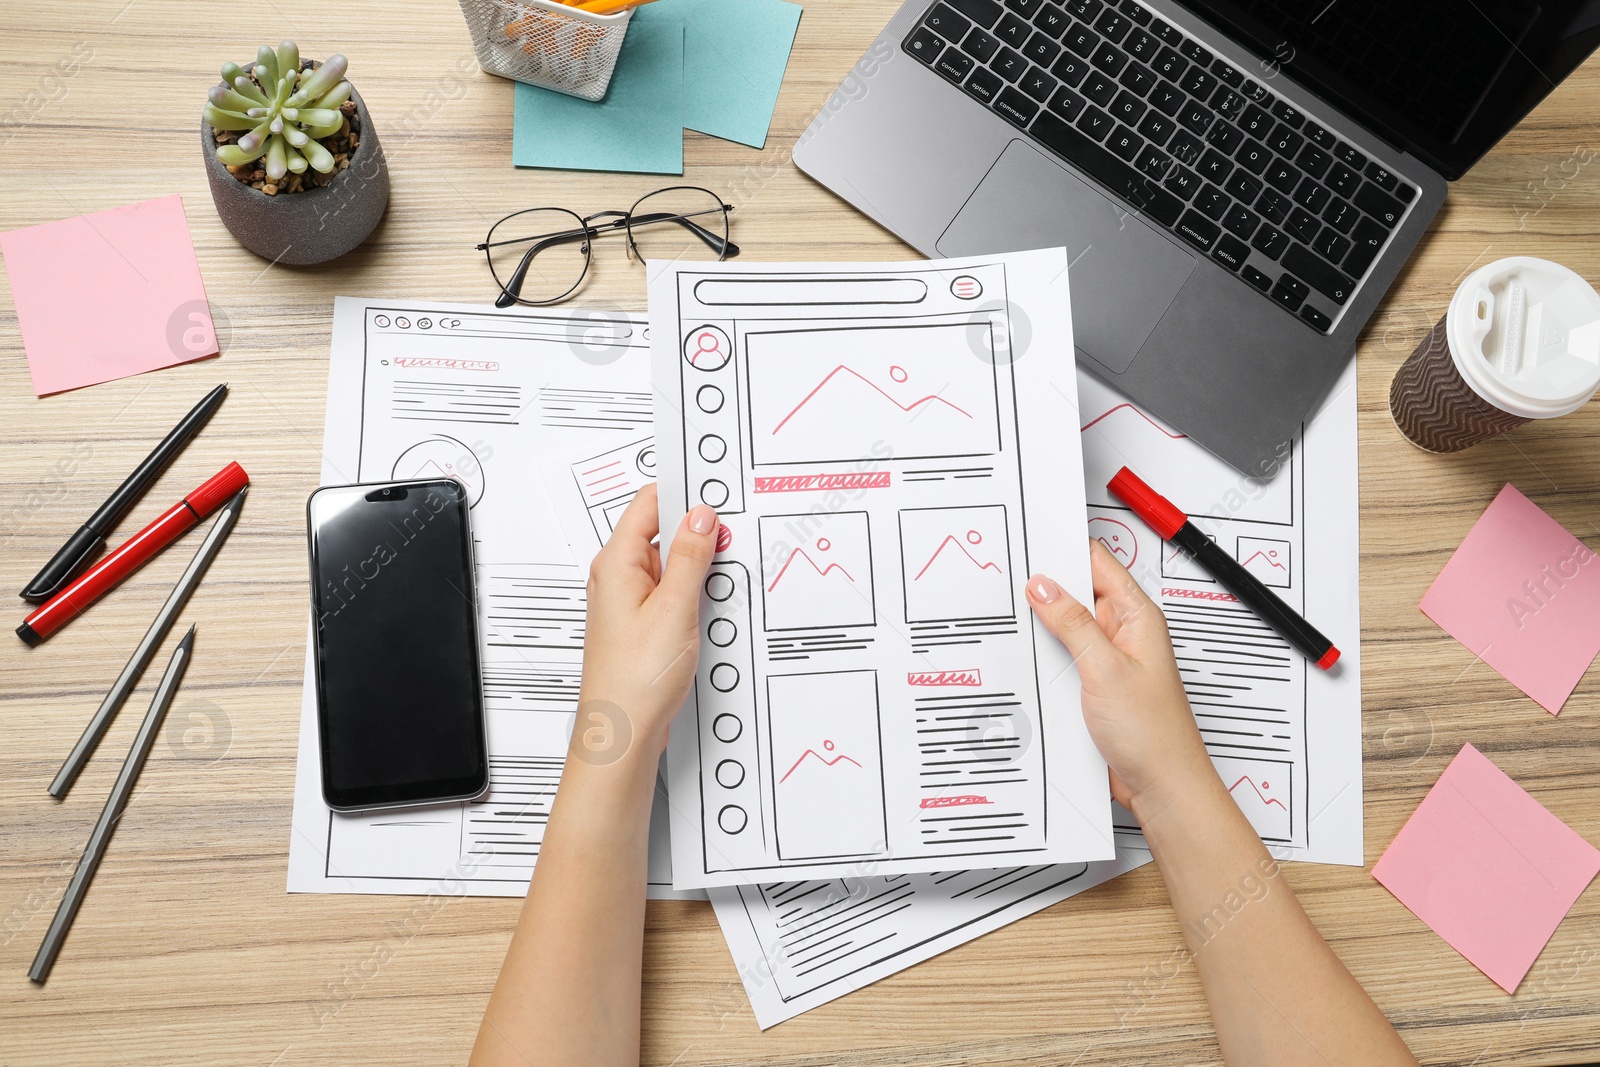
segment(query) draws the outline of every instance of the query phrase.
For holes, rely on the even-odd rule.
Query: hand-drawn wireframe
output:
[[[1321,414],[1282,450],[1282,469],[1270,483],[1242,477],[1102,384],[1080,376],[1091,534],[1111,522],[1132,531],[1138,559],[1123,561],[1165,614],[1189,702],[1219,773],[1255,826],[1279,857],[1360,865],[1362,856],[1359,625],[1356,607],[1357,525],[1354,377],[1349,374]],[[1280,596],[1337,639],[1345,657],[1336,676],[1308,668],[1306,660],[1188,556],[1164,541],[1104,491],[1104,482],[1122,465],[1128,465],[1192,516],[1195,523]],[[1118,807],[1113,816],[1120,844],[1143,842],[1131,814]]]
[[[1122,520],[1105,516],[1095,516],[1088,521],[1088,530],[1090,538],[1097,541],[1124,567],[1133,568],[1139,559],[1139,543],[1134,531]]]
[[[716,505],[728,542],[712,567],[703,602],[702,654],[690,703],[672,730],[668,760],[674,805],[675,880],[686,888],[843,873],[867,856],[881,874],[1110,857],[1110,814],[1099,759],[1082,726],[1075,675],[1061,648],[1019,617],[1018,593],[1031,568],[1045,569],[1087,597],[1087,541],[1058,534],[1082,521],[1075,476],[1080,462],[1064,252],[1058,250],[951,263],[799,267],[680,264],[654,275],[650,294],[664,549],[688,507]],[[1032,323],[1023,342],[1010,325],[1020,306]],[[825,694],[798,714],[791,693]],[[1023,494],[1024,480],[1053,492]],[[1092,828],[1103,810],[1104,837]]]
[[[475,895],[522,895],[526,890],[562,770],[577,703],[586,603],[584,576],[574,565],[551,499],[536,473],[540,461],[601,456],[626,447],[641,485],[650,425],[648,350],[643,320],[620,315],[610,330],[610,353],[588,344],[582,359],[572,346],[572,317],[436,304],[400,306],[341,298],[336,302],[322,477],[329,484],[445,475],[463,481],[472,502],[491,778],[490,793],[477,803],[354,815],[330,814],[320,795],[314,686],[304,689],[289,871],[292,892],[437,893],[443,885],[459,884]],[[654,821],[650,877],[652,896],[672,895],[664,802]],[[615,493],[593,501],[603,514]],[[614,479],[590,488],[616,490]],[[537,398],[538,418],[527,415]]]
[[[875,625],[876,617],[870,529],[868,512],[854,511],[806,515],[763,515],[759,521],[763,567],[762,594],[764,627],[768,631]]]

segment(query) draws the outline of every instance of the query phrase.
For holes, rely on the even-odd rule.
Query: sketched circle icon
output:
[[[683,346],[683,354],[687,363],[696,369],[709,372],[719,370],[729,363],[732,353],[732,344],[726,332],[717,326],[706,324],[695,328],[686,335]]]
[[[467,492],[469,506],[476,506],[481,499],[485,488],[485,479],[482,464],[471,448],[458,440],[444,435],[437,435],[410,446],[395,460],[391,475],[391,480],[404,481],[450,478],[460,483]]]
[[[1138,541],[1131,528],[1119,520],[1106,517],[1094,517],[1088,521],[1088,532],[1091,540],[1098,540],[1124,568],[1131,568],[1138,558]]]
[[[960,275],[953,280],[950,287],[952,295],[959,299],[966,300],[974,299],[982,295],[983,289],[981,283],[974,277],[970,275]]]

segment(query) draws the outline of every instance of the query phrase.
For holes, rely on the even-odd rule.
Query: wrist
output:
[[[1159,833],[1170,824],[1193,814],[1203,818],[1219,800],[1233,805],[1208,757],[1203,755],[1198,759],[1174,761],[1168,771],[1131,796],[1129,807],[1146,834]]]

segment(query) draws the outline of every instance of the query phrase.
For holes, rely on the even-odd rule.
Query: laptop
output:
[[[1075,335],[1080,361],[1109,383],[1249,476],[1271,477],[1302,422],[1327,394],[1353,353],[1359,334],[1445,200],[1447,188],[1600,44],[1600,3],[1566,0],[908,0],[801,138],[792,156],[800,168],[927,256],[950,257],[1063,245],[1069,250]],[[1506,190],[1508,225],[1522,190]]]

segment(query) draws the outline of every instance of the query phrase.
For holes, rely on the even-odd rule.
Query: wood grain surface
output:
[[[195,399],[220,380],[233,386],[227,404],[123,525],[134,530],[231,458],[250,470],[255,484],[239,528],[183,616],[200,624],[194,665],[49,984],[35,988],[24,975],[141,716],[126,710],[66,802],[45,795],[49,779],[191,553],[171,550],[39,650],[0,640],[0,1064],[444,1064],[464,1062],[512,928],[518,900],[292,896],[284,893],[306,612],[303,500],[317,483],[333,295],[487,301],[493,291],[475,244],[496,216],[527,206],[617,209],[666,180],[511,168],[512,85],[478,72],[458,7],[442,0],[319,4],[8,0],[0,10],[0,230],[181,192],[224,349],[220,358],[43,399],[32,396],[12,303],[0,301],[0,588],[18,589]],[[1361,341],[1359,357],[1366,846],[1369,868],[1460,746],[1470,740],[1581,835],[1600,842],[1600,669],[1591,670],[1558,720],[1542,711],[1417,611],[1417,601],[1483,508],[1509,480],[1591,545],[1600,545],[1600,404],[1446,459],[1416,451],[1392,430],[1385,399],[1390,378],[1473,265],[1519,252],[1552,258],[1600,280],[1599,62],[1590,61],[1461,183]],[[1157,871],[1150,866],[766,1032],[758,1032],[708,905],[653,902],[648,913],[643,1060],[651,1065],[1189,1064],[1218,1062],[1212,1028],[1192,969],[1166,978],[1180,935]],[[331,267],[275,268],[240,248],[213,214],[197,144],[198,111],[219,64],[288,35],[311,57],[344,51],[383,138],[395,190],[387,219],[363,247]],[[1359,869],[1295,865],[1286,876],[1338,952],[1426,1064],[1555,1064],[1600,1059],[1600,888],[1589,887],[1513,998],[1499,990]],[[735,236],[750,260],[908,259],[914,253],[795,170],[788,149],[895,9],[895,0],[809,0],[767,148],[759,151],[689,133],[685,178],[723,192],[736,205]],[[615,247],[602,248],[581,304],[644,308],[643,273]],[[156,680],[152,671],[129,704],[142,711]]]

